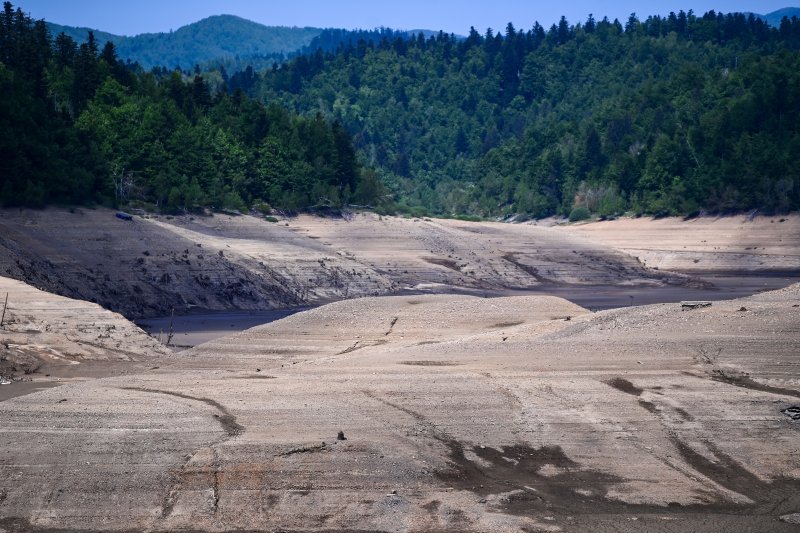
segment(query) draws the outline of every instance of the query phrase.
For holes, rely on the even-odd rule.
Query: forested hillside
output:
[[[112,41],[115,45],[118,55],[125,60],[138,63],[147,70],[156,67],[191,69],[196,65],[214,65],[225,64],[228,69],[233,65],[270,67],[276,61],[280,61],[310,44],[323,30],[316,28],[267,26],[231,15],[219,15],[210,17],[169,32],[141,34],[134,36],[121,36],[95,31],[93,36],[100,42]],[[47,23],[50,33],[55,36],[62,32],[71,37],[79,44],[85,42],[90,30]]]
[[[362,175],[349,134],[338,123],[326,121],[321,115],[302,118],[274,104],[265,106],[238,92],[212,94],[201,76],[186,78],[178,71],[159,75],[134,70],[118,61],[113,43],[102,47],[92,38],[80,45],[63,33],[52,40],[43,21],[34,21],[6,1],[0,17],[0,141],[0,202],[4,205],[43,205],[51,203],[140,203],[162,210],[197,210],[204,207],[243,209],[248,206],[294,209],[337,206],[346,201],[372,202],[381,191],[371,173]]]
[[[0,200],[5,205],[102,202],[107,204],[142,203],[165,211],[268,206],[294,210],[357,203],[416,213],[489,216],[612,215],[626,210],[651,214],[688,214],[699,211],[726,212],[754,209],[777,211],[800,209],[800,20],[784,18],[776,28],[754,15],[681,12],[621,22],[592,18],[573,26],[565,19],[547,29],[537,23],[522,31],[509,24],[503,32],[471,30],[466,38],[440,33],[326,30],[314,36],[298,58],[260,71],[249,67],[239,72],[213,70],[190,76],[168,65],[150,70],[119,60],[116,45],[49,35],[45,22],[33,21],[6,1],[0,22]],[[221,49],[239,38],[233,30],[216,44]],[[235,17],[213,17],[197,24],[226,21],[242,26]],[[197,34],[186,34],[185,42],[201,41]]]
[[[548,30],[538,24],[525,31],[508,25],[504,32],[480,34],[473,29],[465,40],[449,35],[340,44],[336,53],[307,55],[248,80],[249,94],[267,102],[277,102],[305,115],[321,114],[346,125],[366,162],[376,168],[402,207],[444,214],[508,215],[518,213],[536,217],[569,212],[577,205],[604,216],[630,208],[638,212],[686,214],[702,209],[718,212],[749,209],[783,210],[800,208],[800,35],[799,19],[786,19],[775,29],[754,16],[680,13],[640,20],[633,16],[625,22],[589,19],[573,26],[563,19]]]

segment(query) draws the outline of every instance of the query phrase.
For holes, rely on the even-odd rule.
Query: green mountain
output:
[[[352,134],[364,160],[377,170],[399,204],[412,211],[491,216],[568,214],[577,206],[604,216],[628,209],[643,213],[685,214],[702,209],[718,212],[758,208],[771,210],[798,209],[800,202],[800,26],[797,18],[781,31],[755,18],[711,12],[700,15],[682,12],[639,20],[634,16],[623,23],[591,19],[571,26],[565,18],[548,29],[536,24],[532,30],[518,31],[510,23],[504,33],[472,31],[464,41],[450,36],[350,45],[332,56],[316,55],[299,57],[275,70],[268,70],[246,88],[253,96],[312,116],[319,113],[342,122]]]
[[[309,28],[266,26],[231,15],[220,15],[210,17],[168,33],[141,34],[133,37],[120,36],[94,30],[95,37],[101,44],[109,40],[115,44],[119,57],[139,62],[146,70],[159,65],[170,69],[177,66],[188,70],[195,65],[228,59],[267,58],[281,58],[309,44],[323,30],[315,28]],[[85,42],[89,29],[64,26],[48,23],[51,34],[55,37],[62,31],[80,43]]]
[[[116,35],[96,29],[85,27],[80,27],[66,26],[48,22],[47,21],[46,25],[52,37],[54,38],[61,33],[66,34],[78,43],[86,42],[89,30],[93,32],[96,40],[101,43],[112,42],[116,45],[127,38],[124,36]]]
[[[383,192],[370,172],[362,172],[350,136],[342,126],[321,116],[301,117],[273,104],[265,106],[238,92],[232,95],[212,91],[202,76],[187,77],[183,73],[132,69],[118,60],[112,45],[102,46],[93,37],[79,45],[64,35],[50,41],[45,23],[32,20],[7,2],[0,13],[0,161],[0,205],[45,205],[55,203],[141,204],[167,211],[256,207],[267,213],[271,206],[288,209],[335,208],[349,202],[374,203]]]

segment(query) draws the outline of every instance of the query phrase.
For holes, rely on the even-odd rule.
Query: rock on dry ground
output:
[[[363,298],[330,304],[185,351],[158,369],[66,385],[0,403],[0,529],[207,531],[795,531],[792,517],[800,513],[799,422],[787,415],[800,398],[800,284],[781,290],[685,312],[677,302],[591,313],[564,300],[545,296],[490,298],[439,295]]]

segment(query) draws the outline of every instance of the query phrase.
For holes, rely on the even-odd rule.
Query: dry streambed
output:
[[[687,312],[675,303],[591,313],[554,297],[479,298],[466,296],[414,296],[359,299],[328,305],[180,353],[177,363],[142,373],[73,384],[0,403],[4,430],[0,435],[0,528],[256,530],[697,531],[791,531],[800,509],[800,457],[792,408],[800,403],[800,285]]]

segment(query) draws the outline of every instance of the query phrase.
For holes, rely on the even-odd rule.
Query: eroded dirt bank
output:
[[[557,230],[573,235],[581,235],[599,244],[604,244],[638,257],[648,267],[701,274],[716,273],[745,273],[749,272],[800,273],[800,215],[748,217],[750,216],[706,217],[689,220],[670,218],[656,220],[644,218],[624,218],[612,221],[558,227]]]
[[[0,328],[0,380],[11,383],[0,386],[0,400],[67,382],[137,371],[170,359],[171,351],[162,346],[140,329],[120,315],[103,309],[99,305],[63,297],[41,291],[19,281],[0,277],[0,314],[7,303]]]
[[[119,220],[107,209],[45,210],[0,210],[0,273],[63,296],[95,302],[130,318],[165,316],[173,309],[180,314],[198,310],[258,310],[295,308],[349,298],[424,291],[489,291],[524,290],[556,286],[687,284],[687,277],[647,267],[633,257],[610,246],[547,228],[519,225],[423,219],[407,219],[359,214],[347,220],[302,216],[275,223],[249,216],[177,217],[135,216],[132,221]]]
[[[144,373],[71,384],[0,403],[4,431],[0,433],[0,528],[55,528],[97,530],[165,530],[574,531],[792,531],[800,509],[800,453],[797,448],[798,423],[792,410],[800,401],[800,286],[687,311],[675,303],[591,313],[559,298],[531,296],[491,299],[462,296],[413,296],[357,299],[324,306],[181,353],[176,364]]]

